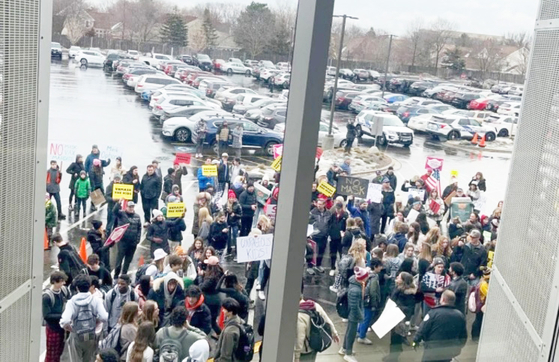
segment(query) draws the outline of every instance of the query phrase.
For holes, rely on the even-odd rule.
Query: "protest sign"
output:
[[[189,153],[176,153],[175,157],[174,164],[190,164],[191,160],[191,154]]]
[[[408,190],[408,197],[414,198],[419,197],[419,199],[423,202],[425,195],[425,191],[424,189],[410,188]]]
[[[264,212],[268,218],[272,219],[276,219],[275,218],[277,211],[277,204],[273,205],[271,204],[267,204],[265,205],[264,206]]]
[[[388,299],[385,307],[382,313],[372,327],[373,331],[377,334],[378,338],[381,339],[404,319],[405,315],[392,299]]]
[[[273,146],[273,155],[274,159],[278,159],[277,158],[282,156],[283,150],[283,144],[276,144],[274,145]]]
[[[90,193],[91,201],[96,207],[97,207],[103,204],[106,200],[103,193],[101,189],[97,189]]]
[[[428,169],[437,170],[441,171],[443,166],[444,158],[428,157],[426,158],[425,169]]]
[[[202,172],[203,176],[211,177],[215,177],[218,176],[217,167],[217,165],[202,165]]]
[[[48,157],[49,161],[52,160],[56,160],[60,162],[74,162],[77,154],[79,154],[77,145],[70,144],[58,142],[49,142],[48,151]]]
[[[338,194],[348,196],[352,195],[356,198],[365,198],[367,195],[369,181],[365,179],[353,178],[355,177],[338,176],[337,189]]]
[[[237,238],[237,262],[241,263],[254,261],[271,259],[273,242],[273,234],[264,234],[262,235],[257,235]]]
[[[326,196],[330,197],[335,193],[336,189],[325,181],[323,181],[318,185],[317,189],[318,191]]]
[[[257,201],[259,204],[264,205],[271,194],[271,191],[269,190],[258,182],[254,183]]]
[[[134,189],[134,185],[124,184],[120,184],[114,183],[113,185],[112,196],[113,199],[118,200],[122,199],[129,200],[133,200]]]
[[[409,212],[407,218],[408,222],[410,223],[415,222],[419,213],[418,211],[412,208]]]
[[[114,229],[111,233],[109,237],[104,244],[104,246],[110,246],[115,243],[120,241],[130,224],[128,223]]]
[[[366,199],[374,203],[381,203],[383,198],[382,191],[382,186],[381,184],[369,183],[367,192]]]
[[[185,211],[185,204],[183,203],[168,203],[167,206],[167,215],[166,213],[167,218],[171,218],[182,217],[182,215]]]
[[[451,170],[451,177],[458,177],[458,171],[456,170]]]
[[[274,171],[279,172],[280,172],[281,168],[282,158],[282,156],[279,156],[279,157],[275,159],[271,165],[271,167]]]

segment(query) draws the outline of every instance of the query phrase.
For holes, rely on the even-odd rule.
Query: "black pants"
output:
[[[61,202],[60,195],[59,193],[49,193],[49,194],[51,198],[54,196],[56,203],[57,210],[58,216],[59,218],[62,214],[62,206]]]
[[[245,291],[250,298],[250,296],[251,292],[254,285],[254,283],[258,276],[259,261],[252,261],[254,262],[250,262],[250,264],[249,268],[247,272],[247,280],[245,286]]]
[[[136,244],[133,244],[122,241],[118,243],[118,251],[116,263],[115,268],[115,280],[121,273],[126,274],[134,255],[136,248]],[[124,264],[122,265],[123,260]]]
[[[312,239],[316,242],[317,246],[317,252],[316,267],[318,267],[322,265],[323,256],[326,249],[327,243],[327,237],[318,237],[316,236]]]
[[[149,222],[151,220],[151,216],[152,210],[157,209],[158,209],[158,197],[149,199],[142,196],[142,207],[144,211],[144,216],[145,222]]]
[[[75,189],[71,188],[71,192],[69,198],[69,205],[71,205],[75,202],[77,201],[77,196],[75,194]]]
[[[342,243],[341,239],[331,239],[330,242],[330,257],[331,269],[336,269],[336,266],[337,254],[339,254],[341,259],[342,253]]]
[[[271,269],[269,268],[265,262],[266,261],[261,261],[264,262],[263,272],[262,281],[260,288],[261,291],[265,291],[265,289],[269,280],[270,274]]]
[[[114,226],[115,216],[113,212],[113,209],[115,204],[113,203],[108,203],[107,206],[107,220],[106,231],[106,235],[110,235]]]
[[[354,138],[347,138],[346,141],[345,152],[350,152],[354,141]]]
[[[251,230],[253,221],[253,216],[242,216],[241,219],[241,224],[240,235],[241,237],[248,236]]]
[[[382,235],[383,234],[385,230],[387,222],[388,221],[393,219],[394,217],[395,216],[383,215],[382,214],[381,223],[381,227],[380,231]]]
[[[478,341],[479,339],[482,325],[483,317],[484,313],[480,311],[481,312],[476,313],[475,319],[472,325],[471,333],[471,337],[473,341]]]
[[[81,208],[83,208],[83,212],[84,216],[85,216],[87,212],[86,207],[87,198],[76,198],[77,201],[75,207],[75,215],[79,216]]]

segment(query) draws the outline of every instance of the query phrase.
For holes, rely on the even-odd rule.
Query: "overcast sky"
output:
[[[393,0],[389,1],[371,0],[336,0],[335,7],[335,14],[348,14],[359,18],[355,23],[362,27],[380,29],[398,35],[404,35],[409,24],[420,17],[427,23],[439,17],[445,18],[454,24],[456,30],[465,32],[498,35],[504,35],[509,32],[532,31],[533,29],[540,0],[470,0],[466,1],[450,0]],[[192,6],[209,2],[250,4],[252,0],[165,0],[180,6]],[[258,0],[258,2],[268,3],[271,7],[275,7],[279,4],[289,4],[295,8],[298,0]],[[110,2],[112,0],[88,0],[93,4]]]

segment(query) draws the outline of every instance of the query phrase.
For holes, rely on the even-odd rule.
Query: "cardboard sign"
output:
[[[367,200],[372,202],[373,203],[381,203],[383,198],[382,191],[382,185],[380,184],[373,183],[369,183],[366,198]]]
[[[407,218],[407,219],[409,223],[415,222],[419,213],[418,211],[412,208],[409,212]]]
[[[217,167],[217,165],[202,165],[202,172],[203,176],[211,177],[215,177],[218,176]]]
[[[97,207],[101,205],[106,202],[106,200],[103,193],[101,189],[97,189],[90,193],[91,198],[91,202]]]
[[[83,152],[83,146],[75,144],[56,141],[49,141],[48,150],[49,160],[53,159],[62,162],[74,162],[77,154],[84,154],[84,160],[91,151],[90,148],[87,153]],[[122,156],[122,150],[118,147],[113,146],[99,145],[100,157],[103,160],[114,159],[119,156]]]
[[[111,233],[109,237],[104,244],[104,246],[110,246],[115,243],[119,242],[122,238],[125,232],[129,226],[130,225],[129,223],[118,227],[114,229]]]
[[[190,164],[191,160],[191,154],[189,153],[176,153],[174,164]]]
[[[271,191],[257,182],[258,183],[254,183],[257,201],[259,204],[264,205],[269,197],[271,196]]]
[[[453,199],[456,195],[456,191],[452,191],[445,199],[444,201],[446,205],[446,206],[450,206],[450,205],[452,201],[452,197]]]
[[[271,259],[273,242],[273,234],[264,234],[255,236],[239,237],[237,239],[237,262],[241,263],[254,261]]]
[[[425,165],[425,169],[427,169],[429,168],[433,170],[437,170],[441,171],[443,166],[444,159],[442,158],[431,157],[427,157]]]
[[[122,199],[129,200],[133,200],[134,189],[134,185],[126,184],[120,184],[114,183],[113,185],[112,196],[113,199],[118,200]]]
[[[273,163],[272,162],[271,167],[274,171],[279,172],[280,172],[281,169],[282,157],[283,156],[279,156],[279,157],[275,159]]]
[[[335,193],[336,189],[325,181],[323,181],[318,185],[317,189],[318,191],[326,196],[330,197]]]
[[[384,336],[401,322],[405,317],[405,315],[392,299],[388,299],[385,307],[382,313],[375,323],[371,326],[373,330],[381,340]]]
[[[183,203],[168,203],[167,206],[167,218],[171,218],[182,217],[182,215],[185,211],[185,204]]]
[[[369,181],[365,179],[361,179],[353,177],[338,176],[337,190],[338,194],[343,195],[349,196],[351,195],[356,197],[354,198],[365,198],[367,195]]]
[[[268,218],[272,219],[276,219],[275,218],[277,211],[277,204],[274,205],[270,204],[266,204],[264,207],[264,212]]]

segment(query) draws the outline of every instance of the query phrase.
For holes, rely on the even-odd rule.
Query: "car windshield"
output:
[[[383,125],[386,126],[405,127],[403,123],[399,118],[395,117],[383,117]]]
[[[209,61],[211,60],[209,56],[205,54],[198,54],[197,57],[199,60]]]
[[[53,43],[55,42],[51,43],[51,47],[56,48],[61,48],[61,45],[58,43]]]

